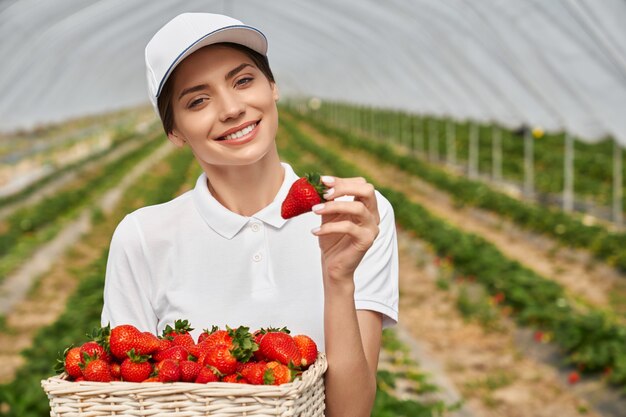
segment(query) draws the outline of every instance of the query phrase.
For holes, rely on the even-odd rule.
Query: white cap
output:
[[[145,56],[149,97],[154,108],[158,115],[157,100],[166,81],[179,63],[192,53],[205,46],[222,42],[236,43],[247,47],[263,55],[267,55],[267,40],[261,31],[228,16],[208,13],[184,13],[175,17],[167,23],[154,35],[145,48]]]

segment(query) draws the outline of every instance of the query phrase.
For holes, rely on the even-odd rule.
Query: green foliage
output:
[[[389,163],[449,193],[460,206],[467,205],[491,211],[514,222],[520,226],[532,231],[547,235],[568,246],[584,248],[590,251],[599,259],[626,272],[626,253],[623,249],[626,245],[626,233],[614,233],[599,225],[586,225],[579,219],[558,209],[541,206],[524,202],[492,189],[483,183],[452,175],[437,167],[412,156],[400,153],[388,143],[376,141],[333,127],[327,123],[305,117],[294,112],[289,112],[292,117],[311,124],[322,133],[334,138],[346,147],[364,150],[382,161]]]
[[[473,295],[470,294],[467,286],[462,285],[459,292],[456,303],[457,307],[463,316],[467,319],[475,319],[488,329],[498,329],[499,319],[499,312],[494,306],[490,304],[488,298],[484,296],[481,291],[475,291]]]
[[[453,143],[456,161],[467,165],[469,157],[470,121],[461,121],[428,115],[409,114],[403,111],[379,108],[374,108],[334,102],[325,102],[318,111],[308,113],[313,117],[365,137],[370,141],[374,141],[400,144],[432,159],[443,160],[447,152],[447,127],[454,129]],[[613,142],[608,138],[600,142],[591,144],[580,141],[574,141],[575,160],[574,164],[575,190],[576,195],[586,200],[591,200],[602,205],[610,204],[612,196]],[[478,125],[478,171],[485,173],[492,172],[494,163],[492,148],[494,128],[500,131],[503,160],[502,171],[503,179],[522,183],[524,174],[524,134],[495,124],[489,125]],[[565,132],[551,132],[533,140],[534,156],[535,189],[540,193],[561,193],[564,187],[564,156]],[[623,163],[623,174],[626,178],[626,163]],[[623,201],[626,205],[626,191]]]
[[[41,380],[52,376],[56,359],[67,346],[73,345],[77,346],[87,341],[86,334],[87,329],[99,328],[103,301],[102,297],[108,249],[105,249],[97,261],[82,270],[76,272],[80,278],[80,282],[75,292],[68,301],[64,313],[51,325],[40,329],[34,339],[32,347],[27,349],[22,353],[26,360],[25,364],[19,369],[13,382],[0,386],[0,404],[4,403],[9,406],[6,412],[0,406],[0,417],[41,417],[49,415],[50,411],[47,399],[40,384]],[[192,155],[188,152],[176,152],[165,159],[171,171],[165,176],[150,172],[142,176],[128,191],[123,205],[117,209],[119,216],[135,208],[132,204],[136,197],[140,197],[146,205],[161,203],[172,198],[186,178],[184,174],[193,160]]]
[[[112,141],[111,146],[107,148],[92,154],[87,157],[57,169],[28,186],[19,192],[0,198],[0,207],[2,207],[23,200],[39,190],[43,189],[52,182],[68,172],[79,171],[92,162],[96,162],[102,160],[125,143],[135,141],[143,141],[148,138],[144,135],[135,135],[131,133],[127,127],[122,126],[115,131]]]
[[[449,257],[458,271],[466,276],[473,276],[491,296],[500,293],[504,295],[503,304],[510,306],[515,318],[522,324],[545,329],[554,333],[554,341],[560,346],[569,361],[589,371],[598,371],[602,369],[612,369],[611,381],[622,386],[626,385],[626,327],[608,315],[592,308],[585,310],[575,308],[560,285],[539,275],[506,257],[491,244],[478,236],[460,231],[446,222],[436,217],[402,193],[393,189],[378,186],[370,179],[373,184],[393,205],[397,222],[431,244],[440,257]],[[283,118],[283,126],[290,134],[290,139],[305,151],[317,157],[321,164],[332,168],[337,175],[345,177],[363,176],[363,172],[327,148],[316,144],[292,122]],[[339,132],[332,136],[343,143]],[[380,148],[378,155],[387,148]]]
[[[76,215],[80,209],[90,202],[98,195],[115,184],[132,166],[152,152],[162,143],[162,136],[152,136],[145,145],[141,146],[118,159],[85,173],[79,181],[31,206],[25,207],[16,211],[5,220],[6,230],[0,234],[0,257],[8,255],[17,248],[24,254],[17,259],[12,259],[9,265],[15,265],[22,258],[28,255],[33,248],[55,236],[61,222]],[[9,271],[3,266],[0,277],[6,276]],[[53,233],[46,233],[49,229]],[[24,240],[25,244],[20,245]]]

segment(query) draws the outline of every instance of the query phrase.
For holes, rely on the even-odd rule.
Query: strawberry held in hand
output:
[[[303,177],[294,182],[289,190],[287,195],[282,204],[281,211],[281,215],[285,220],[307,212],[311,211],[312,207],[324,201],[323,195],[326,190],[326,186],[322,184],[320,173],[308,173]]]

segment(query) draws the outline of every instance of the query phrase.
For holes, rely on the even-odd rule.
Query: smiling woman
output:
[[[172,101],[172,82],[166,82],[158,99],[157,105],[158,107],[158,112],[163,124],[164,130],[169,133],[173,127],[173,114],[171,105]],[[274,76],[269,65],[267,57],[245,46],[239,44],[225,42],[221,44],[244,53],[265,76],[270,83],[275,83]],[[188,91],[183,91],[181,95],[185,94]],[[237,71],[239,68],[235,68]],[[200,88],[204,87],[198,86]]]
[[[202,47],[179,64],[168,81],[171,85],[170,107],[173,114],[172,127],[167,133],[170,140],[177,146],[189,145],[201,166],[208,176],[211,186],[219,186],[212,180],[220,175],[215,170],[223,170],[225,165],[248,166],[264,170],[280,167],[275,141],[278,119],[276,104],[278,97],[278,87],[256,65],[249,55],[224,43]],[[282,181],[275,181],[274,196]],[[261,207],[251,207],[251,215]]]
[[[290,166],[279,159],[276,143],[279,91],[267,61],[267,42],[262,32],[226,16],[202,13],[187,13],[174,18],[156,33],[145,49],[150,98],[169,140],[178,147],[189,146],[202,170],[194,189],[164,204],[145,207],[127,215],[118,226],[111,241],[104,291],[103,325],[131,324],[142,330],[158,334],[177,319],[186,319],[200,327],[245,325],[253,329],[270,326],[287,327],[294,333],[310,335],[327,357],[328,367],[325,377],[326,415],[369,416],[376,392],[375,380],[383,326],[395,324],[398,312],[398,265],[394,213],[388,201],[362,178],[321,177],[327,189],[324,202],[310,212],[288,219],[281,218],[281,206],[290,188],[299,178]]]

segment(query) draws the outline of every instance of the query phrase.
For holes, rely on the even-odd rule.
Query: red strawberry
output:
[[[85,380],[89,381],[104,382],[109,382],[113,380],[110,370],[109,364],[105,361],[101,359],[88,359],[84,365],[83,369],[83,373]]]
[[[120,380],[121,378],[121,364],[115,361],[110,363],[110,366],[111,374],[114,380]]]
[[[215,382],[219,381],[221,375],[218,370],[213,367],[209,366],[202,366],[195,380],[196,383],[204,383]]]
[[[291,369],[287,366],[283,364],[276,361],[271,361],[266,366],[266,371],[264,375],[264,384],[269,385],[279,385],[291,382],[293,378]]]
[[[302,362],[302,356],[298,347],[293,339],[289,334],[282,332],[268,332],[262,337],[259,349],[264,356],[270,360],[275,360],[287,365],[291,362],[295,366],[299,366]]]
[[[219,343],[207,352],[203,360],[203,365],[208,365],[216,367],[222,374],[230,374],[235,372],[239,363],[244,363],[249,361],[258,347],[249,331],[248,327],[241,326],[236,329],[227,328],[227,335],[220,334],[224,341],[230,340],[230,343],[226,344]],[[212,344],[211,335],[202,344]]]
[[[230,374],[235,372],[239,363],[236,357],[232,353],[230,347],[223,345],[218,345],[209,351],[204,358],[203,365],[213,366],[223,374]]]
[[[297,346],[301,354],[302,358],[301,365],[307,367],[314,363],[317,357],[318,351],[316,343],[308,336],[304,335],[297,335],[292,338]]]
[[[148,378],[141,382],[160,382],[157,376],[153,376]]]
[[[266,331],[262,329],[261,329],[254,332],[253,335],[255,343],[259,346],[262,338],[265,335]],[[254,356],[257,361],[265,361],[266,358],[263,356],[260,350],[256,350],[254,353]]]
[[[82,362],[82,356],[80,347],[75,347],[65,351],[64,368],[69,376],[75,379],[83,376],[82,370],[80,366]]]
[[[81,355],[84,361],[86,357],[96,358],[104,360],[108,362],[112,361],[110,356],[103,346],[94,341],[90,341],[83,344],[80,348]]]
[[[574,371],[572,371],[568,376],[568,383],[573,385],[580,381],[580,375],[578,372]]]
[[[234,373],[229,375],[224,376],[221,380],[222,382],[235,383],[247,384],[249,383],[246,378],[238,374]]]
[[[250,384],[259,385],[264,385],[264,376],[266,369],[267,362],[261,361],[263,362],[249,362],[244,365],[239,373],[248,380]]]
[[[138,355],[145,355],[153,353],[159,346],[158,340],[141,332],[135,327],[131,325],[121,325],[112,329],[109,340],[110,351],[114,356],[120,360],[125,360],[129,351],[133,348]]]
[[[123,380],[130,382],[141,382],[150,377],[152,373],[153,369],[152,363],[148,361],[150,355],[137,355],[132,348],[128,354],[128,358],[123,361],[120,367],[120,373]]]
[[[187,334],[193,330],[190,325],[189,320],[176,320],[173,328],[169,325],[163,330],[162,337],[164,338],[168,338],[173,340],[177,335]]]
[[[184,382],[194,382],[196,379],[202,367],[202,365],[196,362],[187,360],[184,360],[179,362],[181,376],[180,380]]]
[[[173,346],[161,352],[154,353],[153,358],[155,362],[160,362],[166,359],[172,359],[178,362],[189,359],[189,353],[185,347],[181,346]]]
[[[142,343],[145,347],[144,351],[151,352],[143,354],[150,354],[158,350],[161,346],[160,340],[157,336],[150,332],[142,332],[143,336]]]
[[[160,338],[158,339],[159,347],[152,353],[156,353],[164,351],[173,346],[174,346],[172,340],[164,338]]]
[[[202,333],[199,335],[197,343],[199,344],[203,342],[208,336],[216,332],[220,328],[217,326],[213,325],[211,330],[207,329],[204,329]]]
[[[183,333],[181,334],[174,335],[172,341],[174,345],[182,346],[188,348],[195,345],[195,343],[190,333]]]
[[[214,326],[212,332],[207,334],[200,343],[189,348],[189,353],[197,358],[199,363],[203,363],[207,353],[218,345],[231,346],[233,341],[227,330],[220,330]]]
[[[210,346],[225,345],[230,345],[232,342],[232,338],[229,334],[228,330],[219,329],[216,327],[214,327],[210,334],[205,337],[202,343]]]
[[[294,182],[289,190],[287,195],[282,204],[281,209],[281,215],[285,220],[307,212],[311,211],[312,207],[324,201],[323,195],[327,188],[322,184],[320,174],[316,173],[308,173],[303,177]]]
[[[157,364],[158,376],[159,382],[176,382],[180,380],[180,368],[178,362],[172,359],[165,359]]]
[[[501,304],[505,299],[506,298],[504,293],[502,292],[498,292],[493,296],[493,300],[495,304]]]

